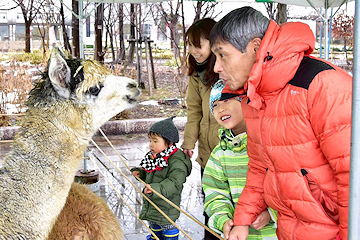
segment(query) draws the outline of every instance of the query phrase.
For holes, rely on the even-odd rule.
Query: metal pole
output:
[[[330,47],[331,43],[331,39],[332,25],[333,12],[333,8],[331,8],[331,11],[329,21],[328,32],[329,30],[327,49],[328,47],[327,53],[328,51],[328,56],[327,60],[329,59]]]
[[[360,74],[359,70],[360,64],[359,60],[360,52],[360,0],[355,0],[355,14],[354,37],[354,44],[353,53],[354,57],[353,78],[353,88],[352,111],[352,118],[351,141],[351,155],[350,178],[349,208],[348,229],[348,240],[359,240],[360,238],[360,192],[360,183],[359,185],[360,177],[360,138],[359,140],[360,132],[360,88],[359,84]]]
[[[323,43],[322,45],[323,37],[322,35],[323,31],[323,26],[325,25],[321,24],[320,25],[320,37],[319,35],[320,40],[319,55],[320,53],[319,58],[322,58],[322,49]],[[322,15],[322,8],[320,8],[320,15]],[[322,20],[323,22],[325,21],[323,20]]]
[[[328,5],[326,0],[325,2],[325,7],[324,9],[325,13],[324,26],[325,30],[324,28],[325,42],[325,60],[328,60],[329,59],[328,42],[329,29],[328,14]]]
[[[84,154],[83,165],[84,169],[84,173],[87,173],[88,169],[87,171],[87,160],[88,154],[87,153],[87,149],[85,149]]]
[[[79,45],[80,59],[84,59],[84,54],[83,37],[83,5],[83,0],[79,0]]]

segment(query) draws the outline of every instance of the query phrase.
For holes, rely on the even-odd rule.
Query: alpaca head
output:
[[[66,59],[59,50],[54,49],[51,54],[47,69],[43,74],[42,81],[38,82],[35,87],[31,92],[27,103],[28,107],[39,107],[45,109],[54,108],[59,114],[66,113],[71,116],[71,109],[75,109],[75,111],[81,112],[81,117],[80,121],[89,128],[96,130],[103,124],[118,113],[128,108],[135,106],[137,97],[141,94],[136,83],[132,79],[112,75],[109,70],[97,62],[89,60],[70,59]]]

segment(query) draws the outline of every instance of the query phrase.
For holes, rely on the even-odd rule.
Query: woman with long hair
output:
[[[198,154],[196,160],[201,165],[201,176],[212,151],[219,141],[218,134],[218,130],[220,126],[216,121],[210,111],[209,102],[211,88],[218,79],[218,74],[213,71],[215,60],[215,55],[211,52],[209,38],[211,29],[217,22],[210,18],[204,18],[192,24],[186,33],[186,44],[188,44],[188,72],[189,78],[188,91],[186,100],[187,106],[187,121],[184,134],[184,140],[182,147],[185,153],[192,157],[194,146],[198,140]],[[205,239],[217,239],[205,230]],[[204,213],[206,225],[208,219],[207,215]]]

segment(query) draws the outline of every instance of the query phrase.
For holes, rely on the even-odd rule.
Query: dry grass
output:
[[[11,105],[16,108],[11,110],[14,113],[21,113],[26,109],[25,104],[28,94],[33,87],[33,77],[40,72],[38,71],[34,71],[30,73],[29,69],[34,67],[13,60],[10,61],[10,65],[5,67],[0,65],[0,92],[1,96],[0,111],[1,114],[8,114],[11,109],[7,109],[7,106]],[[5,125],[15,125],[18,119],[13,117],[2,116],[0,119],[0,126]]]

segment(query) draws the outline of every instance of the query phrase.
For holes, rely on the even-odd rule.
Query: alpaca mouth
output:
[[[126,95],[126,97],[127,101],[131,104],[133,104],[137,102],[137,98],[135,98],[129,95]]]

